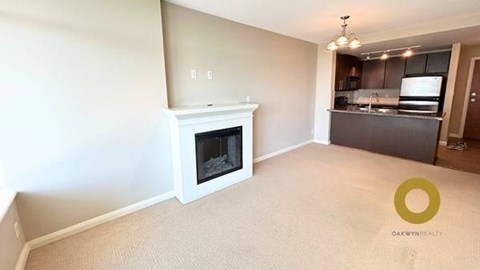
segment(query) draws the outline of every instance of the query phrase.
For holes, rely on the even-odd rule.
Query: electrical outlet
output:
[[[15,232],[15,233],[17,240],[20,236],[21,232],[20,226],[18,222],[15,222],[13,227]]]
[[[209,79],[213,79],[213,71],[209,70],[208,72],[207,70],[207,78]]]

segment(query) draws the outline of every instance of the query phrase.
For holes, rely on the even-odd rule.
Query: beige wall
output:
[[[171,174],[169,134],[166,118],[160,114],[167,105],[160,7],[160,0],[71,0],[67,1],[49,0],[26,0],[20,1],[0,0],[0,104],[0,163],[6,183],[9,187],[20,192],[17,202],[27,241],[131,204],[172,190],[173,186]]]
[[[454,93],[452,110],[450,124],[450,134],[461,134],[461,129],[462,113],[463,113],[465,97],[469,71],[470,67],[470,62],[473,57],[480,57],[480,44],[468,46],[469,45],[462,45],[459,64],[458,68],[457,77],[455,84],[455,93]]]
[[[223,103],[242,102],[246,100],[246,96],[250,96],[252,102],[260,103],[260,108],[255,112],[254,125],[254,156],[258,157],[313,138],[314,111],[316,59],[317,45],[266,31],[170,4],[163,4],[163,19],[165,51],[169,100],[171,106],[194,105],[213,103]],[[190,69],[196,69],[198,78],[191,80]],[[213,70],[213,80],[207,79],[207,70]]]
[[[0,268],[3,270],[11,270],[15,269],[16,262],[25,243],[25,241],[23,233],[20,234],[18,240],[16,237],[15,232],[13,228],[15,222],[18,222],[21,230],[21,226],[18,214],[17,207],[15,202],[13,202],[8,209],[5,215],[1,221],[0,219]]]
[[[316,104],[315,111],[315,141],[319,143],[326,144],[330,144],[330,113],[326,110],[333,108],[335,92],[334,91],[334,84],[336,61],[336,54],[337,53],[325,50],[326,44],[319,44],[318,47],[317,64],[316,87],[316,93],[315,100]]]

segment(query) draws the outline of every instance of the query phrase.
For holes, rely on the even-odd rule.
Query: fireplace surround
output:
[[[258,108],[258,104],[246,103],[239,104],[204,106],[180,107],[167,109],[166,113],[170,119],[170,125],[172,145],[172,155],[174,184],[176,197],[185,204],[251,177],[253,173],[253,151],[253,112]]]

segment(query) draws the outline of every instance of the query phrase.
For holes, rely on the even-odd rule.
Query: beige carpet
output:
[[[480,269],[480,176],[343,147],[312,144],[278,157],[256,164],[254,178],[184,206],[173,199],[39,249],[30,254],[26,269],[258,269]],[[412,225],[399,218],[393,206],[393,196],[398,185],[410,176],[421,176],[430,179],[439,189],[441,196],[441,206],[436,218],[422,225]],[[419,211],[429,203],[424,192],[413,190],[407,197],[407,205],[413,210]],[[442,232],[442,236],[392,236],[392,231],[410,231]]]

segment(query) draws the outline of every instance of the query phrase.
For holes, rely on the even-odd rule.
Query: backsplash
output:
[[[398,105],[400,89],[361,89],[354,91],[346,91],[336,92],[335,95],[336,97],[341,96],[347,96],[349,100],[349,103],[358,104],[368,104],[370,99],[370,95],[374,93],[378,93],[379,97],[378,104],[376,98],[372,98],[372,104],[393,105]]]

